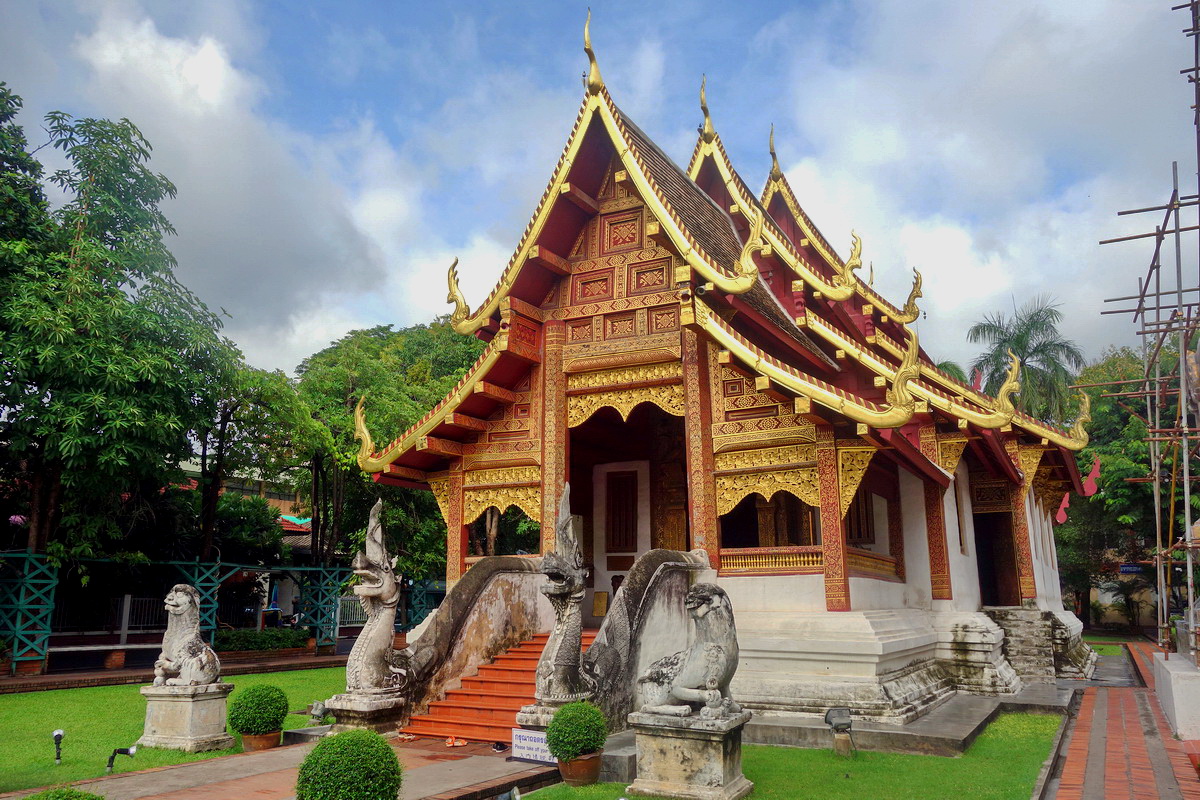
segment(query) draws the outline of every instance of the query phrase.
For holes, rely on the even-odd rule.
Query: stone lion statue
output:
[[[685,606],[695,624],[696,640],[690,648],[655,661],[638,681],[644,701],[642,712],[688,717],[698,711],[703,719],[717,719],[740,713],[742,709],[730,696],[729,685],[738,665],[739,651],[731,604],[725,591],[715,584],[700,583],[693,586],[686,595]]]
[[[153,682],[154,686],[192,686],[212,684],[219,681],[220,663],[214,651],[200,636],[199,625],[199,593],[193,586],[177,583],[165,597],[165,608],[168,613],[168,625],[163,641],[161,653],[154,666],[155,677]]]

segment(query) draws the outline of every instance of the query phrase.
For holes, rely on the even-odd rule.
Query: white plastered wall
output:
[[[899,488],[904,546],[904,558],[906,578],[904,583],[863,578],[850,578],[851,608],[856,611],[909,608],[929,610],[931,606],[930,575],[922,480],[903,469],[899,469]],[[877,542],[886,537],[877,536]]]
[[[981,594],[979,580],[972,508],[970,494],[966,489],[969,480],[967,467],[964,463],[960,463],[950,486],[944,494],[943,501],[946,535],[946,547],[951,580],[952,599],[948,601],[933,601],[934,609],[940,611],[978,611],[981,606]],[[962,528],[960,537],[960,515]]]

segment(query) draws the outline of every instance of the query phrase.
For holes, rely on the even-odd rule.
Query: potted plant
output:
[[[333,797],[342,800],[396,800],[402,781],[402,769],[395,751],[381,735],[369,730],[356,729],[322,738],[305,758],[300,767],[296,785],[296,800],[328,800]]]
[[[228,715],[229,728],[242,735],[243,750],[247,752],[272,748],[279,745],[283,724],[288,712],[288,702],[285,694],[277,685],[259,684],[248,688],[234,695],[230,703]]]
[[[565,783],[572,786],[590,785],[597,781],[600,773],[602,751],[607,735],[607,724],[602,711],[587,701],[568,703],[557,710],[547,728],[546,734],[547,746],[550,752],[558,761],[560,773]]]

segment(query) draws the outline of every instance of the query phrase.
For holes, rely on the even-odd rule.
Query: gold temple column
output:
[[[442,489],[445,494],[445,505],[444,510],[447,526],[446,582],[451,585],[461,577],[466,570],[466,558],[468,551],[468,541],[467,522],[464,518],[464,475],[461,459],[457,459],[450,469]],[[439,494],[439,490],[435,490],[435,495]]]
[[[946,539],[946,526],[944,501],[945,489],[935,483],[924,480],[924,500],[931,579],[931,595],[933,600],[952,600],[952,585]],[[934,464],[939,464],[939,457],[936,427],[932,424],[921,426],[918,434],[921,453]]]
[[[816,454],[819,485],[820,515],[826,606],[828,611],[849,611],[851,606],[846,561],[846,543],[843,523],[837,454],[833,428],[819,424],[816,429]]]
[[[1026,506],[1026,502],[1041,455],[1041,448],[1030,448],[1024,454],[1015,437],[1005,441],[1005,448],[1016,466],[1027,474],[1021,484],[1010,490],[1013,538],[1021,601],[1032,600],[1037,597],[1037,587],[1030,540],[1029,522]],[[1031,455],[1037,456],[1031,462],[1027,459]]]
[[[689,505],[690,549],[702,548],[708,553],[711,567],[719,567],[719,536],[712,442],[712,419],[708,354],[709,345],[690,329],[681,331],[685,402],[685,427]]]
[[[539,370],[539,391],[541,396],[542,450],[541,478],[542,482],[541,554],[551,553],[555,546],[555,528],[559,502],[566,481],[568,465],[569,430],[567,422],[566,378],[563,372],[563,349],[566,333],[565,323],[558,320],[549,320],[543,326],[543,359]]]
[[[904,539],[902,515],[902,509],[899,497],[893,499],[889,498],[887,502],[888,535],[889,545],[889,555],[896,560],[896,572],[899,580],[905,581],[904,544]]]

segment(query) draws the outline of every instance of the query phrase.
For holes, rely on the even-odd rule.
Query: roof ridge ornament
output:
[[[1011,362],[1006,378],[997,392],[993,406],[996,411],[1006,415],[1011,419],[1016,414],[1016,409],[1010,397],[1013,393],[1019,393],[1021,388],[1019,380],[1021,361],[1010,348],[1007,352]]]
[[[452,313],[450,323],[460,334],[468,331],[458,330],[470,315],[470,309],[458,283],[457,266],[460,260],[455,257],[447,273],[448,283],[448,294],[445,302],[454,304],[455,308]]]
[[[919,358],[920,349],[917,334],[915,330],[910,329],[908,347],[894,376],[891,387],[886,390],[885,396],[887,403],[895,409],[907,411],[910,418],[915,409],[915,399],[909,388],[909,383],[918,379],[920,373]]]
[[[769,138],[769,150],[772,162],[772,165],[769,178],[772,181],[779,181],[783,176],[778,160],[775,148],[774,137],[774,126],[772,123]]]
[[[702,80],[700,90],[700,106],[704,116],[703,124],[700,130],[701,136],[704,142],[710,144],[714,141],[716,134],[715,129],[712,123],[706,97],[706,75],[702,74]]]
[[[833,297],[830,299],[843,300],[851,294],[853,287],[858,283],[858,277],[854,271],[862,267],[861,255],[862,249],[862,241],[856,232],[851,230],[852,244],[850,257],[844,264],[839,273],[834,276],[833,284],[836,288],[851,290],[847,292],[846,297]]]
[[[1091,397],[1085,392],[1079,391],[1080,411],[1070,431],[1070,445],[1078,445],[1070,448],[1076,450],[1081,449],[1088,444],[1090,438],[1086,428],[1092,419],[1090,411]]]
[[[584,31],[584,50],[589,60],[589,68],[586,78],[586,88],[589,95],[597,95],[604,89],[604,84],[590,39],[590,23],[591,13],[589,6]]]
[[[922,286],[923,279],[921,273],[914,266],[914,283],[906,302],[901,312],[894,315],[894,319],[898,322],[905,324],[911,323],[917,319],[920,314],[920,310],[917,304],[917,299],[923,297]]]

